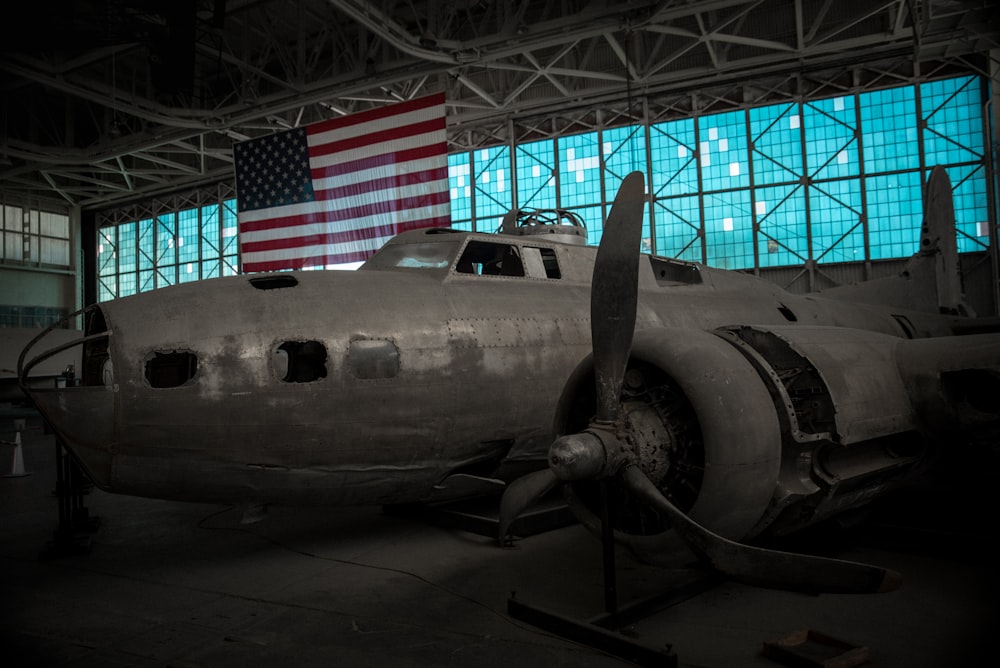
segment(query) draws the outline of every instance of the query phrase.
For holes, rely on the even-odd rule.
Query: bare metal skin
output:
[[[596,249],[547,238],[419,229],[396,237],[357,272],[320,271],[234,277],[181,285],[104,303],[87,311],[86,343],[77,347],[79,386],[62,389],[24,388],[97,485],[111,492],[181,500],[250,504],[392,504],[438,499],[501,487],[518,461],[563,468],[562,480],[588,478],[604,465],[600,440],[582,431],[595,410],[591,366],[590,285]],[[648,256],[640,257],[635,334],[624,382],[625,431],[613,439],[620,459],[637,463],[665,494],[685,484],[689,496],[673,498],[685,513],[721,535],[736,540],[768,530],[782,533],[867,502],[924,462],[937,444],[969,438],[996,426],[999,409],[954,389],[972,381],[997,397],[1000,350],[997,322],[969,317],[932,240],[912,261],[907,276],[813,295],[795,295],[749,275]],[[20,377],[47,354],[43,336],[22,354]],[[588,503],[578,499],[574,506],[587,522]],[[953,226],[935,222],[925,235]]]

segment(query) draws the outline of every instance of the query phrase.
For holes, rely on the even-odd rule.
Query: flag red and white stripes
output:
[[[436,94],[238,143],[234,146],[239,230],[243,272],[253,272],[321,266],[365,260],[395,234],[417,228],[450,226],[450,211],[444,94]]]

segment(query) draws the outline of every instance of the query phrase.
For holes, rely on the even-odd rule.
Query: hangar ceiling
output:
[[[670,0],[638,2],[597,0],[70,0],[56,13],[44,3],[5,3],[3,24],[11,29],[0,53],[3,138],[0,148],[0,192],[27,205],[102,208],[232,178],[232,143],[247,138],[442,90],[446,92],[450,148],[458,150],[540,135],[584,131],[596,126],[710,110],[713,106],[749,104],[776,96],[831,94],[863,86],[885,86],[952,70],[990,73],[1000,39],[995,0]]]

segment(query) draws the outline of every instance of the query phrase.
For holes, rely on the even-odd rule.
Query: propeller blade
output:
[[[558,478],[566,481],[601,478],[618,468],[621,458],[611,456],[600,435],[601,424],[606,426],[621,419],[621,390],[635,327],[638,295],[639,246],[642,230],[645,180],[639,171],[624,178],[611,210],[595,262],[591,292],[591,329],[597,400],[596,416],[588,432],[561,437],[550,449],[548,477],[539,472],[523,480],[524,491],[511,487],[501,503],[501,542],[505,541],[510,522]],[[633,462],[618,471],[628,488],[664,515],[692,551],[711,564],[714,569],[735,580],[756,586],[815,593],[872,593],[895,590],[902,582],[898,572],[862,563],[791,553],[746,545],[725,538],[694,522],[669,501]]]
[[[631,490],[669,518],[672,526],[695,553],[709,562],[719,572],[742,583],[776,589],[814,593],[831,593],[852,594],[885,592],[895,590],[901,585],[902,577],[898,572],[871,565],[836,559],[791,553],[746,545],[729,540],[712,532],[688,517],[669,501],[636,465],[628,465],[622,473],[623,479]]]
[[[558,479],[549,467],[514,479],[506,488],[501,498],[499,513],[498,539],[501,546],[506,544],[510,526],[525,510],[539,500],[559,483]]]
[[[642,172],[631,172],[623,181],[610,211],[594,264],[591,298],[591,321],[593,356],[597,389],[597,422],[613,422],[618,418],[620,410],[619,398],[626,365],[630,351],[637,310],[639,254],[642,228],[645,184]]]

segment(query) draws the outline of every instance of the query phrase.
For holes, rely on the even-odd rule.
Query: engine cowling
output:
[[[635,334],[622,392],[626,432],[622,440],[631,444],[631,454],[662,493],[691,518],[724,537],[740,541],[767,532],[780,535],[869,502],[917,467],[927,451],[897,362],[896,351],[903,339],[864,330],[818,327],[741,327],[708,332],[668,328],[646,329]],[[645,559],[655,561],[678,544],[667,524],[609,481],[616,537]],[[578,370],[564,392],[555,428],[558,435],[582,430],[593,413],[593,373],[588,361]],[[599,532],[599,488],[595,482],[573,482],[567,492],[571,507],[584,524]]]
[[[928,441],[901,370],[899,355],[913,341],[877,332],[839,327],[781,326],[755,327],[743,326],[721,329],[715,332],[741,350],[769,386],[782,430],[782,467],[770,506],[751,534],[785,534],[849,510],[859,509],[909,476],[928,457]]]
[[[659,328],[636,332],[623,388],[623,404],[641,468],[667,497],[696,521],[725,537],[740,540],[760,521],[768,506],[778,478],[781,452],[780,426],[768,389],[755,369],[736,347],[712,333],[685,329]],[[646,559],[655,560],[657,554],[667,551],[677,542],[664,522],[633,500],[613,483],[611,491],[616,537]],[[556,425],[557,434],[570,433],[584,428],[593,412],[593,371],[586,362],[566,387]],[[573,483],[567,492],[570,505],[581,522],[595,530],[599,528],[597,483]]]

